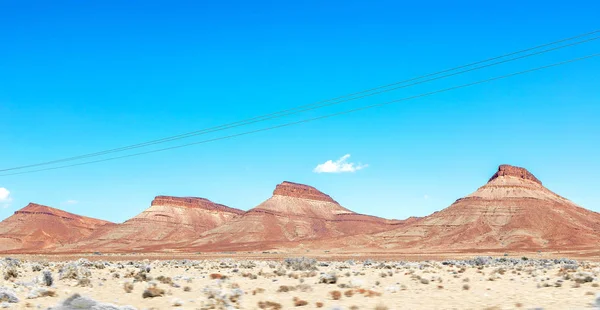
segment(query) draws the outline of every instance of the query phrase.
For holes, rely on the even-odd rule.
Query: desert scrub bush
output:
[[[134,281],[139,282],[145,282],[152,281],[152,277],[148,274],[150,270],[150,268],[148,265],[147,267],[141,268],[140,269],[138,272],[133,275]]]
[[[295,308],[296,307],[304,306],[308,305],[308,302],[304,300],[299,299],[298,297],[294,297],[293,300]]]
[[[161,297],[164,296],[165,292],[164,290],[157,287],[156,284],[152,284],[143,292],[142,296],[144,299],[147,298]]]
[[[77,279],[86,278],[91,276],[91,272],[85,267],[84,266],[74,262],[72,262],[62,267],[59,271],[59,279]]]
[[[244,293],[241,289],[237,288],[230,289],[219,286],[206,286],[203,291],[208,300],[208,306],[214,308],[208,308],[211,309],[215,308],[219,309],[223,308],[227,309],[234,308],[239,308],[239,304]]]
[[[295,271],[308,271],[317,270],[317,260],[311,258],[301,257],[299,258],[286,258],[284,261],[284,265],[286,268],[291,269]]]
[[[9,281],[9,280],[18,278],[18,271],[16,267],[17,266],[9,266],[5,269],[4,273],[3,278],[4,276],[4,280]]]
[[[189,286],[184,286],[183,289],[183,291],[188,292],[192,291],[191,290],[191,287]]]
[[[42,272],[42,277],[43,283],[47,286],[52,286],[54,282],[54,280],[51,272],[47,270]]]
[[[15,292],[7,288],[1,287],[0,288],[0,302],[17,303],[19,302],[19,298],[17,296]]]
[[[227,277],[218,273],[213,273],[212,275],[211,273],[209,277],[214,280],[217,279],[224,279]]]
[[[162,276],[159,276],[155,279],[164,284],[173,285],[173,282],[171,278],[170,277],[166,277],[161,275]]]
[[[258,307],[261,309],[274,310],[278,310],[282,309],[282,305],[278,303],[270,301],[259,301],[258,303]]]
[[[319,278],[319,283],[332,284],[338,283],[337,282],[338,278],[336,274],[334,273],[327,273],[329,274],[325,274],[321,275],[320,280]]]
[[[93,286],[90,279],[88,278],[80,278],[76,286],[85,287],[93,287]]]
[[[265,291],[265,289],[258,287],[260,288],[257,288],[252,291],[252,295],[256,295],[262,293],[266,292]]]
[[[342,295],[341,292],[336,290],[337,291],[331,291],[330,294],[332,299],[334,300],[338,300],[340,299]]]
[[[277,291],[278,292],[287,292],[295,290],[295,288],[291,286],[281,285]]]
[[[316,302],[316,304],[315,304],[317,308],[321,308],[325,305],[324,304],[323,302]]]
[[[38,272],[42,270],[43,269],[41,265],[37,263],[33,263],[31,266],[32,272]]]
[[[123,286],[124,290],[126,293],[130,293],[132,292],[134,288],[134,284],[130,282],[125,282]]]

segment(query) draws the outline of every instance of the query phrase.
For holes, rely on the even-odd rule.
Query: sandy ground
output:
[[[140,309],[316,309],[321,302],[323,309],[592,309],[596,304],[596,296],[600,291],[600,263],[566,260],[509,258],[505,257],[450,261],[407,262],[403,261],[328,261],[308,259],[288,260],[239,260],[228,258],[204,260],[168,260],[118,261],[96,256],[97,260],[82,259],[77,261],[21,260],[0,259],[0,294],[1,308],[18,309],[55,307],[76,293],[100,303],[108,303],[118,306],[128,305]],[[143,293],[151,287],[158,288],[154,292],[161,296],[144,298]],[[43,272],[52,273],[53,283],[48,287],[43,280]],[[84,305],[77,309],[119,309],[97,306]],[[50,291],[51,296],[27,298],[43,291]],[[7,302],[13,292],[19,302]],[[128,294],[124,288],[126,284],[134,286]],[[72,304],[61,309],[76,309]]]

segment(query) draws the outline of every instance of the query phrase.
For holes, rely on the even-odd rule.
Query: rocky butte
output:
[[[329,196],[310,186],[286,181],[276,186],[272,196],[240,217],[214,229],[207,231],[191,247],[204,250],[227,249],[252,249],[257,250],[270,249],[278,247],[294,247],[306,240],[320,240],[330,238],[378,232],[394,228],[400,221],[389,220],[355,213],[343,207]]]
[[[90,251],[158,251],[171,248],[177,245],[189,244],[198,238],[201,233],[219,226],[243,214],[243,211],[215,203],[205,198],[187,197],[157,196],[152,202],[150,207],[138,215],[121,224],[98,231],[81,242],[58,250],[67,251],[85,250]]]
[[[415,248],[421,250],[540,250],[544,249],[555,250],[597,247],[600,243],[600,214],[583,208],[545,188],[540,180],[524,168],[502,164],[488,182],[473,193],[458,200],[447,208],[394,230],[374,235],[376,239],[380,239],[383,246],[390,248]]]
[[[0,222],[0,251],[36,252],[41,250],[76,242],[89,236],[96,230],[106,226],[107,227],[115,225],[109,222],[101,220],[77,215],[57,209],[46,206],[33,203],[29,203],[27,206],[17,211],[11,216]]]

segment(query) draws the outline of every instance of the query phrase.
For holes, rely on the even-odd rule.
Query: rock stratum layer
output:
[[[402,221],[389,220],[356,213],[344,208],[329,196],[310,186],[286,181],[278,185],[275,189],[272,197],[247,212],[242,216],[212,230],[206,232],[193,244],[193,248],[213,250],[218,249],[267,249],[284,246],[290,246],[309,240],[319,240],[338,237],[373,233],[388,230],[398,226]]]
[[[79,241],[90,236],[95,231],[103,227],[113,226],[114,224],[106,221],[77,215],[57,209],[46,206],[33,203],[29,203],[27,206],[17,211],[11,216],[0,223],[0,251],[10,251],[14,250],[25,251],[39,251],[45,249],[52,248]]]
[[[378,234],[373,237],[387,247],[406,247],[422,249],[436,249],[441,251],[447,249],[507,249],[559,249],[592,247],[600,245],[600,214],[583,208],[545,188],[537,178],[524,168],[501,165],[489,182],[471,194],[458,200],[449,207],[406,225],[398,229]]]
[[[150,207],[138,215],[121,224],[99,230],[82,242],[62,248],[66,251],[87,250],[109,251],[157,251],[171,248],[180,244],[188,244],[199,238],[201,233],[219,226],[243,214],[243,211],[215,203],[205,198],[187,197],[157,196],[152,202]]]

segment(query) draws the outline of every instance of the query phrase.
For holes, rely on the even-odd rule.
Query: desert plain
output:
[[[597,309],[600,305],[600,263],[581,260],[544,258],[545,254],[539,252],[532,257],[496,256],[480,256],[469,259],[424,260],[426,261],[354,259],[327,260],[304,257],[279,258],[264,254],[265,259],[248,259],[232,254],[223,258],[202,258],[201,253],[192,259],[178,259],[166,260],[164,256],[148,257],[153,259],[132,260],[124,255],[95,255],[71,261],[71,257],[32,256],[17,258],[5,258],[1,259],[0,299],[2,308],[17,309],[291,309],[560,309]]]

